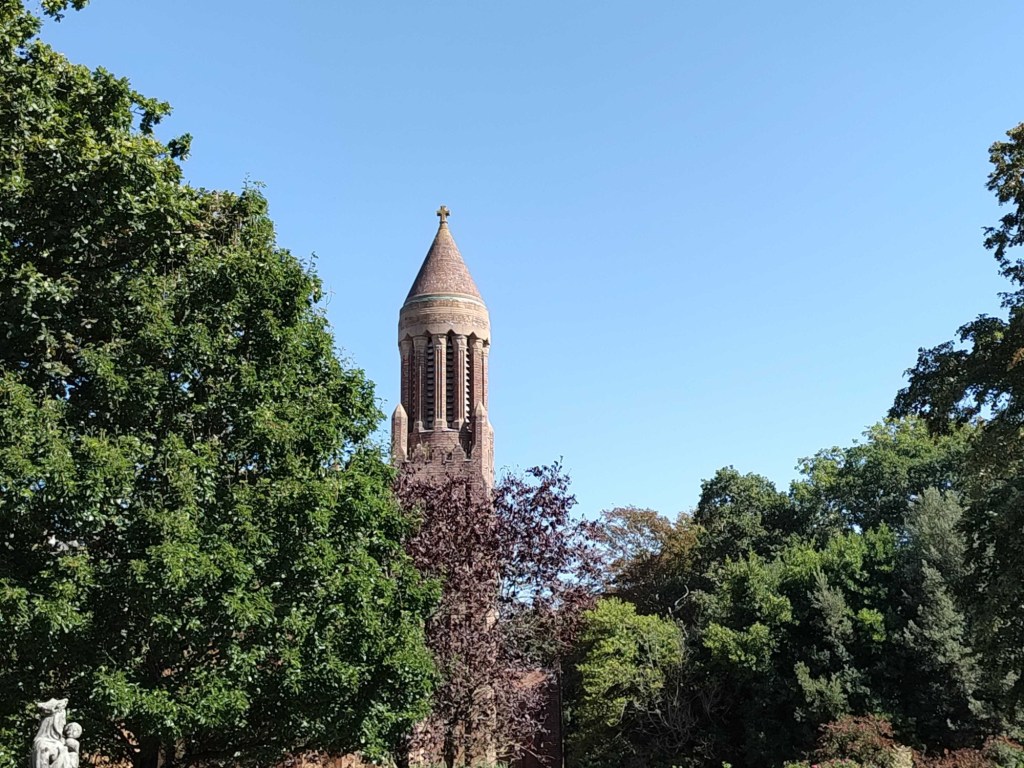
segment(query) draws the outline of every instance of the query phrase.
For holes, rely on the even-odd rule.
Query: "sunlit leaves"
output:
[[[287,750],[322,748],[382,753],[423,714],[432,674],[421,625],[434,600],[402,549],[411,524],[393,500],[392,473],[369,438],[381,418],[364,373],[339,359],[320,305],[322,289],[311,268],[277,246],[266,200],[254,184],[237,195],[182,186],[178,161],[188,153],[189,136],[163,143],[154,131],[170,106],[135,92],[123,78],[73,64],[32,36],[39,26],[18,1],[0,0],[0,335],[0,766],[22,756],[26,709],[34,699],[69,694],[96,753],[153,766],[162,754],[187,762],[212,759],[269,760]],[[54,15],[85,2],[53,0],[44,7]]]

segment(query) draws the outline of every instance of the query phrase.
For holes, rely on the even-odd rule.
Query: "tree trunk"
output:
[[[446,728],[443,747],[443,756],[445,768],[455,768],[455,764],[457,753],[457,746],[454,734],[451,728]]]
[[[133,768],[164,768],[163,751],[161,743],[156,738],[145,738],[140,740],[139,749],[135,755],[133,761]]]

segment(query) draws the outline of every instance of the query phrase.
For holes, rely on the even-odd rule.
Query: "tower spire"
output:
[[[482,304],[482,298],[465,264],[446,221],[451,211],[443,204],[436,213],[440,220],[439,228],[419,271],[407,296],[407,302],[417,297],[420,301],[425,296],[457,295],[474,299]]]
[[[436,235],[400,311],[398,337],[401,362],[401,399],[393,418],[392,460],[405,471],[421,472],[437,478],[452,475],[467,477],[482,491],[493,485],[493,431],[487,417],[488,362],[490,341],[490,329],[488,311],[448,228],[449,209],[442,204],[435,214],[441,219]]]

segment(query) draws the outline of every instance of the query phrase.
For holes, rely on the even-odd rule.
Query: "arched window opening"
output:
[[[453,428],[456,412],[455,388],[456,376],[460,375],[456,370],[455,341],[454,334],[450,332],[446,339],[445,364],[445,390],[446,418],[448,428]]]
[[[472,346],[467,351],[466,360],[466,364],[463,372],[465,381],[464,390],[465,401],[464,406],[465,419],[468,424],[474,415],[473,410],[472,375],[473,365]]]
[[[424,368],[424,423],[426,429],[433,429],[434,425],[436,384],[435,347],[432,338],[428,337],[425,353]]]

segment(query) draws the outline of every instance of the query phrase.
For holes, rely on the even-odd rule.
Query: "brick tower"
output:
[[[440,219],[438,231],[399,313],[398,339],[401,361],[401,399],[392,416],[392,461],[397,468],[440,479],[447,475],[467,477],[486,491],[493,486],[493,432],[487,416],[487,368],[490,337],[489,315],[485,305],[453,239],[447,221],[449,210],[443,206],[436,212]]]

